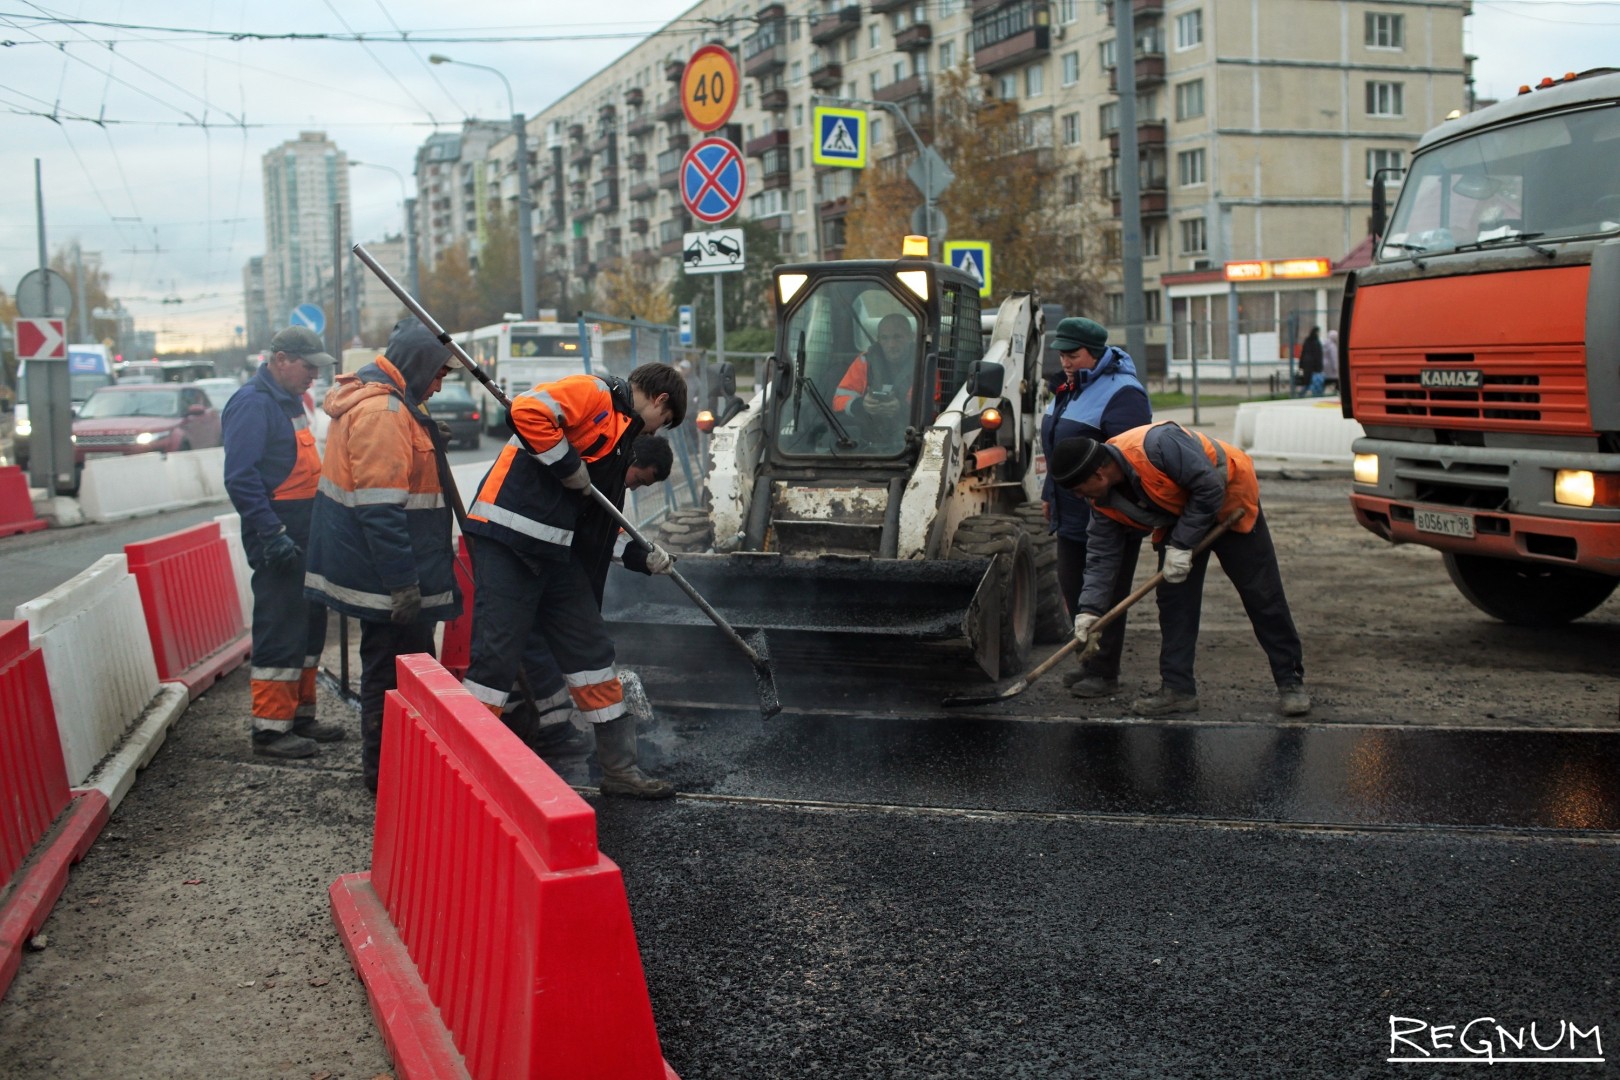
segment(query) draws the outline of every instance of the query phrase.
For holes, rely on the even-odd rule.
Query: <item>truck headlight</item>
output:
[[[1620,474],[1610,473],[1597,473],[1587,470],[1557,470],[1555,477],[1555,503],[1578,507],[1609,506],[1620,505]]]
[[[15,436],[22,437],[27,437],[31,436],[31,421],[24,419],[20,419],[15,422],[14,431]]]
[[[1377,454],[1358,454],[1353,455],[1353,478],[1356,483],[1371,486],[1377,485],[1379,469]]]

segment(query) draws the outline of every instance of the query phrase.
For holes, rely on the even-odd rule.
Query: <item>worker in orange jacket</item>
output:
[[[1164,581],[1157,593],[1161,638],[1159,691],[1136,699],[1130,708],[1138,715],[1151,716],[1196,712],[1199,708],[1194,669],[1204,575],[1210,555],[1215,554],[1240,596],[1256,636],[1268,658],[1277,689],[1279,711],[1291,717],[1307,713],[1312,705],[1303,683],[1302,646],[1285,595],[1275,551],[1260,504],[1258,481],[1251,458],[1235,446],[1170,422],[1134,428],[1103,443],[1081,436],[1058,441],[1049,464],[1054,482],[1090,500],[1094,512],[1088,529],[1086,568],[1074,630],[1083,641],[1110,604],[1118,557],[1129,534],[1149,532],[1160,553]],[[1243,516],[1197,558],[1192,550],[1210,529],[1237,510]]]
[[[617,462],[614,486],[621,490],[635,437],[680,424],[687,406],[686,380],[670,365],[654,363],[637,367],[625,381],[612,376],[576,375],[536,386],[513,400],[508,419],[514,434],[481,483],[464,527],[472,548],[475,591],[471,649],[464,687],[499,716],[504,712],[532,637],[543,639],[580,714],[593,725],[602,772],[602,794],[664,799],[674,794],[673,784],[647,777],[637,766],[635,716],[628,714],[615,664],[615,652],[583,557],[576,557],[572,546],[591,483],[591,465],[610,458]],[[674,560],[656,545],[645,558],[652,573],[668,573]],[[556,687],[532,686],[537,702],[544,703]]]

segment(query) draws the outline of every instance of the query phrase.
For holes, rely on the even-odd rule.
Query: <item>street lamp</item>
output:
[[[366,167],[384,170],[394,174],[400,185],[404,220],[404,238],[406,249],[406,274],[410,289],[413,295],[420,297],[412,208],[408,196],[406,182],[400,171],[391,166],[349,159],[348,165]]]
[[[497,75],[505,87],[508,95],[516,144],[518,182],[519,249],[522,314],[526,322],[537,319],[536,285],[531,216],[531,195],[529,189],[526,131],[525,117],[516,110],[511,86],[504,74],[494,67],[458,60],[437,53],[429,55],[429,63],[436,64],[454,63],[487,71]]]

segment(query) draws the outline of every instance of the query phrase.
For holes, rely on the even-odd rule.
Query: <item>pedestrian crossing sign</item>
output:
[[[814,165],[859,168],[865,168],[867,153],[867,118],[865,112],[853,109],[826,107],[815,107],[813,117],[816,136],[812,156]]]
[[[977,279],[980,283],[979,296],[989,298],[992,290],[991,267],[991,243],[984,241],[947,241],[943,246],[943,253],[947,263]]]

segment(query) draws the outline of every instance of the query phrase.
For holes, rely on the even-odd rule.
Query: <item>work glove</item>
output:
[[[435,424],[440,437],[446,443],[452,441],[452,431],[448,423],[444,421],[436,421]]]
[[[405,625],[418,621],[422,612],[423,601],[420,585],[414,584],[391,590],[391,608],[390,621],[395,624]]]
[[[648,572],[655,575],[669,573],[673,570],[675,559],[669,552],[657,544],[653,544],[650,551],[645,560]]]
[[[261,560],[266,569],[273,572],[287,572],[296,568],[302,555],[301,550],[284,529],[264,544]]]
[[[575,491],[584,491],[590,487],[590,478],[587,466],[582,462],[575,472],[561,481],[566,488]]]
[[[1171,584],[1178,584],[1186,581],[1191,571],[1193,560],[1192,550],[1166,546],[1162,568],[1165,582]]]
[[[1074,617],[1074,632],[1076,639],[1082,643],[1079,659],[1083,661],[1100,652],[1101,634],[1093,634],[1093,626],[1102,618],[1098,614],[1082,612]]]

